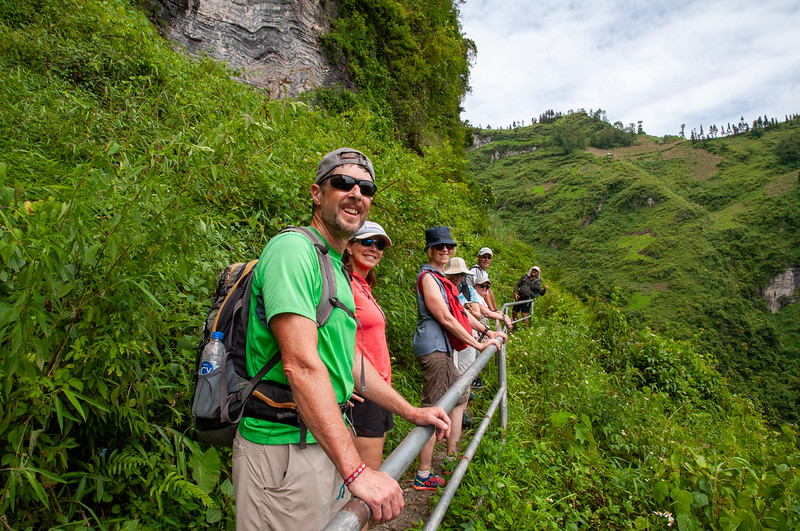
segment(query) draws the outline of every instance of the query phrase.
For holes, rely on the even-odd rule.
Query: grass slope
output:
[[[799,134],[800,122],[782,123],[765,131],[693,143],[678,139],[656,139],[639,134],[633,146],[567,150],[558,144],[558,123],[569,119],[585,129],[592,120],[581,114],[565,116],[553,124],[540,124],[515,130],[481,131],[479,135],[493,141],[469,152],[470,167],[480,182],[491,187],[496,198],[496,223],[513,227],[522,239],[534,246],[546,267],[545,274],[577,293],[608,298],[618,288],[632,323],[649,326],[686,338],[698,334],[703,345],[720,359],[722,370],[732,370],[736,381],[759,393],[773,418],[798,419],[797,370],[796,326],[782,315],[772,316],[759,294],[773,276],[800,263],[800,191],[796,161],[781,162],[778,146]],[[796,310],[788,306],[781,313],[793,314]]]
[[[424,227],[449,224],[467,257],[484,243],[476,235],[488,227],[482,192],[463,180],[464,161],[444,141],[421,157],[395,143],[382,118],[356,105],[336,117],[294,101],[273,101],[265,94],[232,80],[228,69],[205,59],[189,59],[163,40],[145,16],[125,1],[44,1],[0,3],[0,330],[0,454],[1,510],[14,528],[86,524],[98,527],[199,527],[218,522],[234,522],[228,451],[202,447],[181,435],[189,427],[194,351],[217,273],[227,264],[258,256],[268,238],[288,224],[306,224],[310,216],[309,188],[321,155],[344,144],[363,150],[373,158],[380,188],[370,217],[386,226],[395,244],[378,273],[382,304],[389,319],[389,335],[398,368],[414,363],[409,346],[416,315],[413,294],[415,274],[421,261]]]

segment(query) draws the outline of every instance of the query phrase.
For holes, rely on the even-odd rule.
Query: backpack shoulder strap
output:
[[[318,329],[326,324],[332,313],[334,308],[339,308],[352,318],[355,318],[355,314],[343,303],[337,297],[337,285],[333,263],[328,247],[322,239],[315,231],[308,227],[298,227],[290,226],[283,230],[300,233],[311,241],[317,253],[318,260],[322,276],[321,296],[317,308],[316,320]]]
[[[316,251],[322,277],[321,297],[317,305],[316,321],[319,329],[329,320],[335,306],[341,309],[352,318],[356,318],[355,314],[343,303],[336,297],[337,285],[333,264],[327,245],[316,232],[308,227],[302,227],[288,226],[280,232],[293,232],[301,234],[311,242]],[[238,393],[237,399],[248,401],[254,388],[281,359],[281,354],[279,350],[259,371],[254,377],[250,378],[248,382]],[[256,297],[256,304],[255,311],[260,322],[267,328],[265,303],[262,294],[258,293]],[[245,410],[243,406],[241,411],[235,418],[231,417],[234,422],[238,422]],[[305,435],[304,432],[301,436],[301,446],[305,446]],[[223,403],[223,412],[229,409]]]
[[[444,277],[440,274],[434,271],[430,270],[425,270],[419,274],[417,283],[418,285],[418,291],[422,294],[421,285],[424,275],[429,274],[434,278],[438,285],[443,298],[447,303],[447,291],[444,284],[442,280]]]
[[[449,304],[446,290],[439,274],[431,270],[424,270],[419,274],[417,282],[419,294],[422,294],[421,286],[423,277],[427,274],[431,275],[439,286],[440,292],[448,309],[449,309]],[[435,321],[439,326],[442,332],[446,346],[448,355],[452,355],[453,349],[451,342],[447,334],[447,330],[445,328],[439,321]]]

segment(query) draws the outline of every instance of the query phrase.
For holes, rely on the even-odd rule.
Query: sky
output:
[[[476,43],[477,53],[470,71],[471,93],[464,98],[462,118],[475,126],[507,127],[514,121],[528,125],[548,108],[557,111],[604,109],[610,122],[635,123],[641,120],[644,131],[652,136],[677,135],[683,123],[687,135],[699,126],[737,124],[742,116],[749,123],[763,115],[783,120],[785,116],[800,113],[800,0],[465,0],[460,7],[463,34]]]

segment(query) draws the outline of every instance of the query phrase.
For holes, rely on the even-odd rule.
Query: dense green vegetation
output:
[[[421,154],[424,147],[448,141],[461,150],[466,144],[466,130],[460,118],[460,106],[462,98],[469,85],[469,63],[475,52],[474,42],[462,36],[457,8],[453,0],[369,0],[343,0],[332,32],[322,39],[334,60],[343,55],[360,93],[359,102],[366,101],[374,112],[390,120],[401,141]],[[332,110],[347,106],[354,99],[348,91],[334,88],[317,91],[316,100]]]
[[[298,101],[270,101],[266,95],[233,81],[224,67],[204,59],[188,59],[164,42],[144,15],[124,0],[0,0],[0,384],[0,520],[9,529],[234,528],[229,451],[198,445],[188,430],[193,357],[217,272],[228,263],[257,255],[268,238],[286,225],[306,223],[310,213],[308,191],[319,158],[332,148],[349,145],[366,151],[374,160],[380,188],[370,217],[387,227],[395,243],[379,268],[376,292],[387,314],[398,389],[417,401],[419,380],[409,343],[416,316],[413,292],[425,226],[450,224],[468,262],[483,244],[498,251],[492,274],[500,300],[507,300],[520,265],[532,259],[531,248],[515,239],[511,225],[491,225],[486,209],[496,201],[489,190],[471,183],[457,143],[443,140],[417,146],[425,156],[405,149],[367,95],[333,114]],[[536,310],[536,328],[516,334],[510,348],[511,427],[504,447],[497,435],[482,449],[447,523],[452,527],[493,528],[532,522],[538,527],[657,528],[667,521],[652,511],[670,511],[682,528],[791,528],[797,525],[797,446],[793,428],[768,429],[749,400],[733,395],[697,341],[680,341],[630,327],[618,308],[597,302],[588,308],[554,284]],[[647,255],[649,240],[626,239],[626,254]],[[567,161],[563,142],[551,154]],[[402,422],[390,444],[404,436]],[[563,194],[581,198],[579,186]],[[569,282],[565,267],[559,281]]]
[[[150,21],[123,1],[43,1],[26,3],[2,2],[0,34],[0,200],[0,291],[0,327],[2,399],[2,512],[17,527],[44,527],[81,521],[97,526],[163,523],[183,528],[232,517],[228,458],[181,438],[189,423],[190,372],[201,321],[217,273],[226,263],[257,256],[267,239],[288,224],[307,223],[310,215],[309,188],[320,156],[336,147],[349,144],[373,155],[381,187],[371,216],[389,229],[396,244],[386,262],[383,290],[392,343],[407,358],[415,313],[412,299],[415,271],[423,257],[420,242],[426,225],[450,224],[470,255],[479,247],[472,233],[486,230],[486,213],[473,205],[487,204],[463,182],[464,162],[443,143],[422,157],[404,151],[375,114],[356,109],[332,117],[295,102],[268,101],[264,95],[232,80],[223,67],[206,60],[188,60],[160,38]]]
[[[648,325],[684,340],[696,335],[700,346],[718,359],[721,371],[729,373],[733,382],[760,397],[771,419],[795,421],[800,413],[798,389],[797,309],[791,306],[772,316],[760,294],[772,277],[800,263],[800,196],[798,163],[793,157],[800,127],[798,118],[764,127],[760,117],[748,133],[693,142],[675,138],[658,139],[641,134],[630,147],[634,135],[617,128],[620,141],[602,148],[590,140],[615,128],[598,117],[579,112],[524,128],[479,131],[479,136],[492,142],[470,152],[469,159],[480,183],[491,185],[497,200],[496,222],[512,228],[540,254],[545,277],[554,278],[575,293],[607,298],[619,287],[626,313],[636,327]]]
[[[800,516],[796,430],[792,428],[766,429],[757,408],[746,397],[734,395],[693,341],[671,340],[647,330],[633,331],[619,308],[595,301],[587,308],[573,297],[549,292],[536,306],[534,328],[516,333],[508,348],[509,380],[509,428],[505,436],[497,430],[483,440],[445,522],[448,529],[684,529],[797,529]]]

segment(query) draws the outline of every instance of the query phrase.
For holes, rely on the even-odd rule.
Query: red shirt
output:
[[[351,283],[356,309],[356,316],[360,324],[357,329],[356,336],[356,345],[375,368],[387,383],[391,384],[391,369],[390,356],[386,339],[386,322],[384,313],[373,296],[369,284],[353,273]]]

